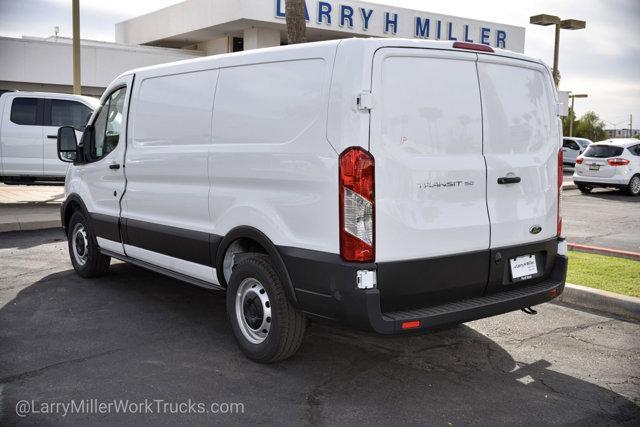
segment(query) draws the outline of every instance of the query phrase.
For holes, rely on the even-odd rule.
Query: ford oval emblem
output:
[[[542,227],[541,226],[535,225],[536,226],[532,226],[529,231],[532,234],[538,234],[542,231]]]

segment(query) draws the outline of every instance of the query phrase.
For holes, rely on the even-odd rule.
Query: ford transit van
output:
[[[226,290],[228,316],[239,346],[249,358],[262,362],[281,360],[296,353],[309,320],[342,324],[387,335],[422,331],[521,309],[551,300],[563,292],[566,270],[566,245],[561,236],[560,193],[562,178],[561,128],[557,97],[548,67],[526,56],[475,44],[394,39],[351,39],[263,49],[203,58],[133,70],[118,77],[106,91],[79,144],[71,128],[60,128],[58,139],[60,159],[74,162],[67,174],[62,219],[68,237],[71,262],[79,275],[89,277],[105,274],[113,257],[202,287]]]
[[[74,126],[79,138],[93,110],[98,106],[98,100],[94,98],[67,94],[36,92],[5,92],[0,97],[0,182],[11,183],[30,183],[40,181],[64,181],[68,165],[58,159],[56,144],[57,131],[60,126]]]

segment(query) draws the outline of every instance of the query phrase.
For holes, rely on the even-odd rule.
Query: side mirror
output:
[[[77,157],[77,151],[78,145],[75,130],[72,126],[63,126],[58,129],[57,140],[57,147],[59,159],[64,162],[75,162]]]

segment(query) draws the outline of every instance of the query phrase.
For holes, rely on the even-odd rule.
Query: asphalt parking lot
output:
[[[589,245],[597,246],[634,252],[640,252],[640,197],[631,197],[615,189],[595,189],[589,194],[583,194],[576,190],[563,191],[563,232],[568,242]]]
[[[114,263],[106,278],[83,280],[71,270],[63,234],[57,230],[5,233],[0,238],[0,425],[69,423],[136,424],[238,423],[371,424],[506,425],[573,424],[640,424],[640,325],[552,304],[543,304],[535,317],[516,312],[428,334],[398,337],[383,337],[312,324],[300,353],[290,360],[266,367],[246,360],[236,346],[226,318],[223,294],[196,288],[123,263]],[[110,401],[114,399],[213,402],[243,403],[242,414],[67,414],[30,414],[21,419],[15,411],[17,401],[68,402],[72,399]]]

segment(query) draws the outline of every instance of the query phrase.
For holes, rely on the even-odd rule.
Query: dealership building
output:
[[[112,79],[128,69],[180,60],[286,44],[285,0],[189,0],[115,24],[115,43],[81,40],[81,71],[83,94],[99,96]],[[435,13],[430,11],[414,10],[358,1],[326,0],[306,0],[307,41],[313,41],[357,37],[395,37],[437,40],[454,40],[485,44],[518,52],[524,52],[525,29],[521,27]],[[58,37],[40,38],[14,38],[0,37],[0,90],[37,90],[57,92],[72,92],[72,49],[70,39]]]

